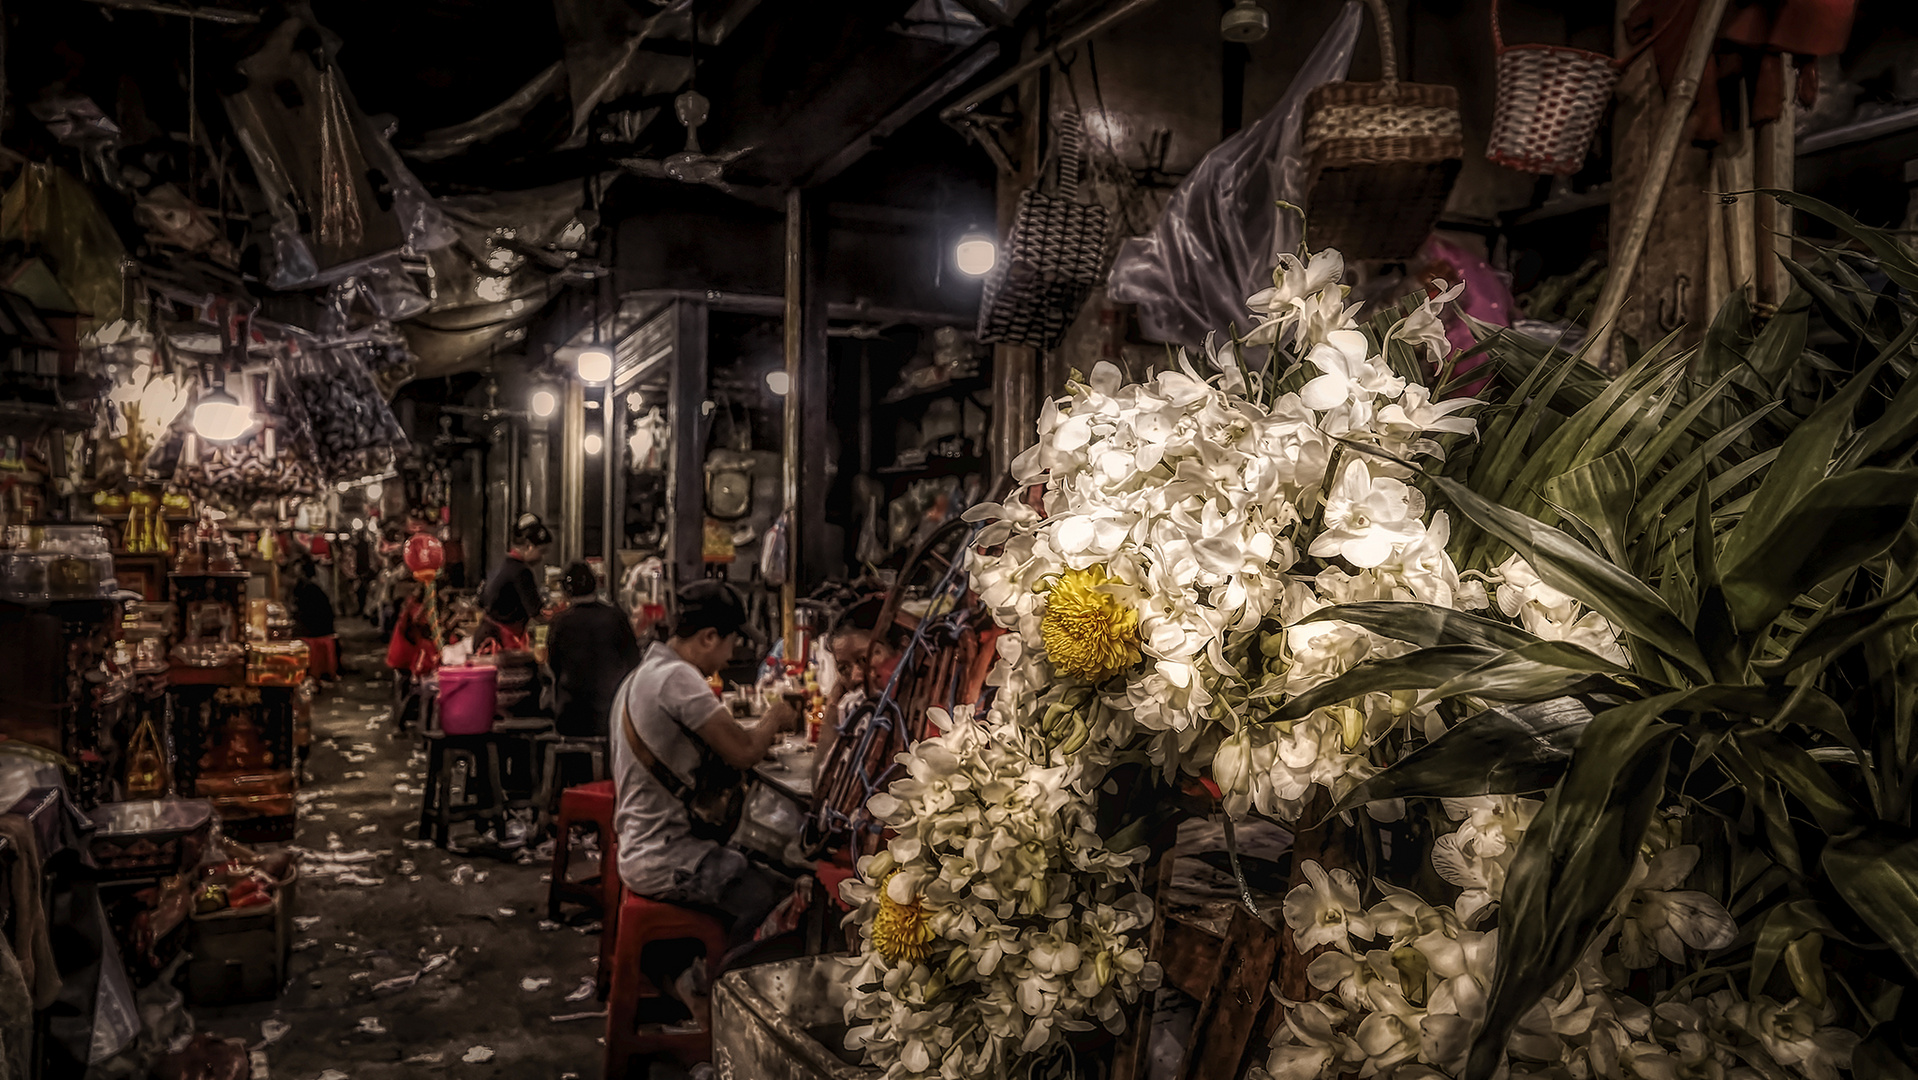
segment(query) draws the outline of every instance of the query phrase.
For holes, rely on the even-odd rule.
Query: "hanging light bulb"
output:
[[[539,389],[532,394],[530,402],[532,411],[535,416],[542,419],[552,416],[557,406],[557,398],[550,390]]]
[[[772,394],[783,397],[787,395],[790,389],[790,376],[784,369],[776,369],[766,374],[766,381],[768,388]]]
[[[230,442],[244,435],[254,426],[255,420],[252,410],[241,404],[223,386],[206,389],[201,393],[193,415],[193,426],[197,435],[212,442]]]
[[[365,491],[365,498],[368,503],[378,503],[383,494],[383,485],[377,481],[367,485]]]
[[[997,260],[997,244],[992,236],[975,228],[963,235],[955,248],[955,258],[958,269],[963,273],[976,277],[985,275],[993,269]]]
[[[584,451],[588,455],[598,455],[603,450],[603,441],[602,436],[596,433],[589,433],[584,437],[583,444]]]
[[[599,346],[591,346],[580,351],[577,357],[577,368],[580,379],[587,384],[602,384],[608,382],[612,376],[614,359],[610,352]]]

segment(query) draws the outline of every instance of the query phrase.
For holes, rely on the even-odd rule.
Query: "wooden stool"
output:
[[[498,730],[481,734],[455,735],[436,729],[423,732],[428,754],[418,836],[421,840],[432,839],[436,846],[445,848],[453,823],[478,819],[492,822],[496,835],[504,839],[506,811],[533,807],[531,796],[512,797],[506,785],[501,752],[501,744],[524,737],[519,733]],[[468,779],[465,792],[477,794],[456,804],[452,796],[451,770],[463,764]]]
[[[624,1080],[634,1059],[669,1054],[686,1066],[711,1059],[711,1032],[704,1030],[679,1032],[639,1031],[639,1010],[643,1003],[667,997],[667,988],[654,986],[641,970],[641,958],[648,943],[691,938],[702,944],[709,967],[726,955],[726,932],[717,917],[627,893],[620,907],[606,1032],[605,1073],[606,1080]]]
[[[539,832],[543,831],[552,824],[561,790],[560,779],[563,759],[570,756],[584,756],[590,758],[592,783],[608,780],[607,764],[608,738],[604,736],[568,736],[548,731],[537,736],[535,741],[541,764],[541,779],[534,800],[539,812]]]

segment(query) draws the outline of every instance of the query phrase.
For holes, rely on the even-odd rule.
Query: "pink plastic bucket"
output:
[[[439,686],[440,726],[445,733],[456,735],[481,734],[491,731],[497,699],[497,668],[490,666],[476,665],[468,667],[443,667],[438,671]]]

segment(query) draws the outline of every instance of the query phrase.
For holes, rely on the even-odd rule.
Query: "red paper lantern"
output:
[[[414,535],[406,541],[404,552],[404,562],[418,580],[429,581],[435,576],[444,563],[444,551],[441,542],[430,534],[422,532]]]

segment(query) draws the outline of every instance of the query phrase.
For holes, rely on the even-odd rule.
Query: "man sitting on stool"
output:
[[[700,581],[680,590],[671,639],[654,644],[615,699],[612,743],[617,795],[614,824],[618,835],[618,871],[626,888],[643,897],[716,914],[728,927],[729,956],[751,942],[756,929],[792,891],[791,882],[726,845],[743,805],[742,776],[763,760],[781,734],[796,727],[800,714],[786,702],[777,703],[750,732],[737,723],[706,681],[730,663],[739,633],[748,620],[745,606],[735,589],[716,581]],[[653,985],[673,988],[701,1026],[709,1026],[708,989],[725,964],[719,957],[710,973],[694,962],[698,949],[690,942],[686,950],[653,949],[641,964]]]

